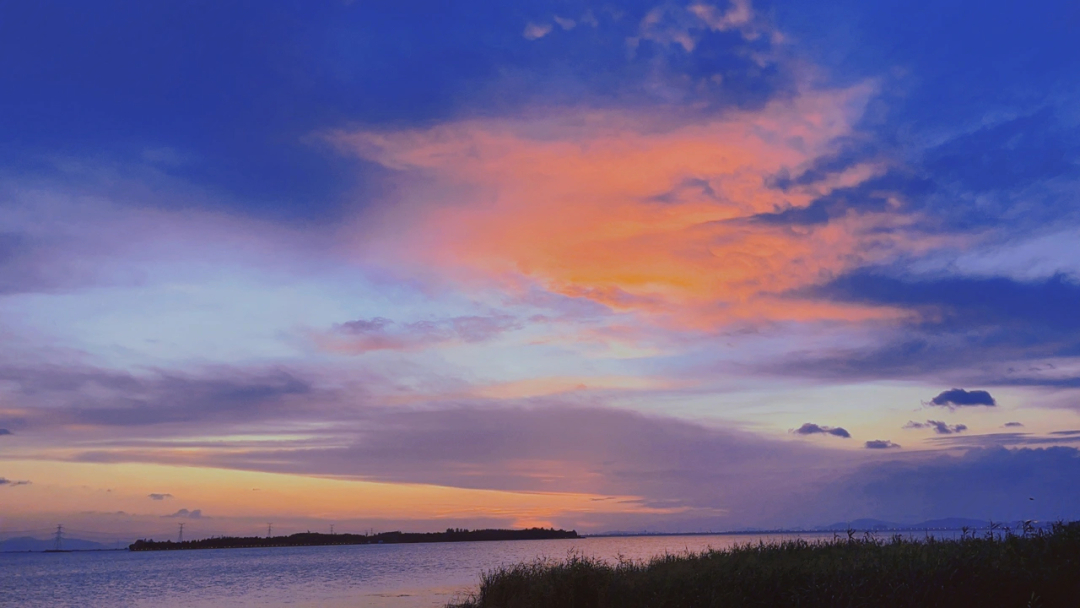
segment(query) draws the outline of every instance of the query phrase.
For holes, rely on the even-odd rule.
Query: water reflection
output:
[[[339,607],[412,608],[442,606],[477,586],[480,573],[504,565],[543,558],[562,559],[572,552],[613,561],[621,557],[642,561],[658,555],[726,548],[738,543],[778,540],[797,536],[789,535],[712,535],[592,538],[560,540],[391,545],[371,545],[136,553],[122,552],[96,552],[53,554],[0,554],[0,606],[49,607],[143,606],[208,608],[222,606],[253,607]],[[799,535],[806,539],[833,538],[830,533]]]

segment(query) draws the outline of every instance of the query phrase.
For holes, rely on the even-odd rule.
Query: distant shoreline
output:
[[[630,537],[653,536],[769,535],[784,534],[820,534],[856,532],[863,533],[975,532],[990,531],[1023,530],[1026,526],[1035,529],[1049,529],[1049,522],[1015,521],[998,522],[957,518],[950,518],[941,520],[932,520],[908,525],[877,520],[855,520],[848,523],[843,522],[817,528],[730,530],[724,531],[688,532],[615,531],[581,535],[583,537]]]
[[[655,533],[651,532],[627,532],[587,534],[580,535],[580,538],[658,537],[685,536],[732,536],[745,535],[749,536],[787,534],[841,534],[850,531],[860,533],[870,532],[874,533],[883,532],[909,533],[924,532],[963,532],[965,528],[891,528],[887,529],[877,528],[852,528],[844,529],[808,530],[804,529],[794,530],[761,530],[739,531],[687,532]],[[968,527],[967,532],[991,530],[989,527],[974,528]]]
[[[369,535],[353,534],[331,534],[307,532],[275,537],[219,537],[179,542],[138,539],[127,548],[131,551],[167,551],[186,550],[322,546],[380,544],[403,544],[527,540],[571,539],[583,538],[574,531],[537,528],[519,530],[479,530],[449,529],[445,532],[429,533],[408,533],[397,531]]]

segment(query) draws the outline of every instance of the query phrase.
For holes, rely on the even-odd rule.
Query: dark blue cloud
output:
[[[930,404],[936,406],[954,407],[975,406],[997,406],[996,401],[987,390],[974,390],[970,391],[958,388],[954,388],[942,392],[930,400]]]
[[[906,309],[918,314],[893,339],[870,349],[839,350],[826,354],[809,354],[780,365],[784,370],[839,377],[911,377],[998,362],[1058,356],[1073,356],[1080,353],[1080,308],[1080,285],[1061,274],[1043,280],[1022,281],[1001,277],[986,278],[955,276],[918,278],[890,276],[881,270],[863,269],[837,278],[822,286],[803,291],[799,295],[841,302]],[[986,385],[1039,385],[1077,387],[1080,379],[1009,369],[1007,374],[972,379]]]
[[[805,186],[819,183],[833,175],[841,173],[870,158],[881,156],[881,150],[873,142],[862,139],[847,137],[834,141],[835,150],[824,154],[814,159],[793,176],[789,169],[783,169],[768,181],[768,185],[786,191],[796,186]]]
[[[774,212],[758,214],[751,217],[752,221],[768,224],[801,226],[823,224],[852,212],[882,212],[890,210],[890,200],[898,197],[902,200],[924,196],[932,189],[930,182],[915,176],[897,171],[892,171],[882,176],[870,179],[855,186],[835,189],[827,194],[815,199],[805,207],[795,207]],[[795,179],[801,179],[806,173]]]
[[[1062,198],[1061,191],[1080,178],[1080,130],[1074,125],[1065,124],[1054,109],[1044,108],[1035,112],[999,122],[962,134],[926,151],[919,162],[918,170],[936,185],[936,195],[915,201],[911,208],[926,217],[919,225],[922,230],[942,232],[999,229],[1008,235],[1043,228],[1050,222],[1077,224],[1078,220],[1075,208]]]
[[[750,219],[763,224],[804,226],[824,224],[853,212],[913,214],[912,231],[935,233],[980,230],[996,227],[1010,233],[1041,227],[1051,221],[1080,222],[1073,206],[1064,201],[1054,183],[1073,183],[1080,175],[1080,128],[1064,123],[1053,109],[1044,109],[956,135],[925,149],[910,145],[901,147],[874,139],[886,136],[864,132],[862,139],[838,142],[838,151],[823,155],[793,176],[787,169],[769,179],[769,186],[784,190],[818,183],[864,162],[889,162],[895,166],[884,174],[854,186],[837,188],[805,205],[756,215]]]
[[[859,127],[859,142],[846,142],[841,152],[825,157],[796,176],[779,175],[774,184],[784,187],[814,183],[861,161],[888,158],[929,185],[928,191],[905,201],[904,211],[918,212],[917,229],[944,233],[998,227],[1012,233],[1067,216],[1076,224],[1075,206],[1060,197],[1061,187],[1036,191],[1050,182],[1080,177],[1080,133],[1071,109],[1080,101],[1075,83],[1080,81],[1080,57],[1074,51],[1073,32],[1080,21],[1080,10],[1072,3],[1056,0],[1034,7],[1018,0],[994,0],[975,10],[964,0],[868,3],[849,0],[806,3],[780,1],[773,10],[780,28],[797,36],[799,51],[829,69],[829,76],[842,85],[873,77],[882,85]],[[793,211],[785,217],[766,217],[780,223],[821,223],[837,215],[838,208],[823,201],[805,212]]]
[[[187,510],[189,509],[179,509],[178,511],[172,514],[160,516],[164,518],[176,518],[199,519],[208,519],[208,517],[203,515],[201,509]]]
[[[896,444],[889,440],[870,440],[865,442],[865,448],[870,449],[883,449],[900,448],[900,444]]]
[[[293,410],[288,404],[290,399],[301,397],[313,398],[318,391],[310,381],[286,370],[272,370],[254,374],[233,370],[221,370],[208,377],[190,376],[160,372],[139,376],[112,370],[63,366],[24,367],[0,365],[0,379],[11,386],[11,394],[26,406],[31,426],[46,427],[68,424],[132,427],[167,424],[182,425],[212,422],[218,425],[273,418],[280,419],[289,417]]]
[[[774,63],[755,60],[749,51],[767,50],[771,43],[766,35],[747,42],[734,32],[700,32],[697,51],[689,54],[646,39],[631,56],[626,43],[654,2],[623,2],[616,12],[588,2],[547,1],[527,4],[484,1],[389,3],[283,0],[256,2],[159,4],[122,0],[76,4],[47,1],[7,6],[0,27],[0,51],[7,67],[0,72],[0,143],[0,164],[20,172],[48,170],[42,159],[63,155],[144,163],[158,170],[228,193],[232,205],[258,214],[296,219],[332,217],[344,193],[376,186],[381,170],[340,157],[310,139],[314,131],[357,123],[384,127],[428,124],[455,116],[506,113],[530,103],[667,103],[682,97],[701,102],[698,107],[759,106],[790,81]],[[521,35],[527,22],[552,22],[555,15],[579,19],[590,10],[597,21],[531,41]],[[723,78],[723,86],[698,87],[715,74]],[[671,82],[657,88],[656,74],[670,75]]]
[[[908,429],[933,429],[936,434],[945,435],[964,432],[969,428],[963,424],[950,425],[943,421],[928,420],[923,422],[910,421],[901,428]]]
[[[1032,433],[1012,432],[1004,432],[976,435],[959,436],[955,435],[933,437],[929,440],[938,444],[952,448],[1001,447],[1030,447],[1042,445],[1060,445],[1080,442],[1080,436],[1055,432],[1040,436]]]
[[[1000,336],[996,338],[1026,343],[1038,343],[1040,338],[1071,336],[1080,331],[1080,316],[1074,312],[1080,309],[1080,284],[1061,274],[1042,280],[1022,281],[1001,277],[986,278],[964,277],[900,278],[868,270],[861,270],[842,276],[819,288],[812,290],[813,295],[837,301],[917,309],[932,308],[944,316],[921,322],[920,327],[937,330],[966,330],[981,327],[1007,327],[1013,334],[1011,338]]]
[[[10,480],[6,478],[0,477],[0,486],[16,486],[31,485],[31,481],[23,480],[18,481],[14,480]]]
[[[1080,513],[1080,451],[1070,447],[1061,447],[1008,449],[998,448],[969,449],[963,457],[942,456],[928,461],[895,461],[867,466],[843,482],[835,491],[843,500],[864,504],[867,514],[886,519],[909,519],[962,516],[999,520],[1037,519],[1041,520],[1076,519]]]
[[[1080,169],[1077,160],[1080,149],[1080,140],[1075,129],[1062,126],[1050,109],[1044,109],[1035,113],[992,125],[953,139],[928,151],[923,162],[939,179],[956,181],[973,192],[1012,188],[1064,175],[1076,176]]]
[[[850,438],[851,436],[847,430],[841,427],[820,426],[812,423],[805,423],[800,427],[792,432],[803,435],[822,434],[827,434],[844,438]]]

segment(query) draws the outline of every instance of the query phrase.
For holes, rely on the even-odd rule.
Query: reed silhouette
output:
[[[645,608],[838,607],[913,608],[970,606],[1048,608],[1080,606],[1080,522],[1055,524],[1046,530],[1027,525],[1018,533],[1002,528],[949,540],[903,538],[897,534],[885,540],[852,531],[825,541],[790,540],[777,543],[746,544],[727,550],[664,556],[645,562],[620,561],[613,564],[575,554],[562,561],[539,561],[516,565],[483,574],[480,587],[473,596],[452,608]]]

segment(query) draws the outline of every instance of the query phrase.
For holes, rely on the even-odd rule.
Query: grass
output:
[[[565,608],[816,607],[909,607],[1000,606],[1040,608],[1080,607],[1080,522],[1054,525],[1049,531],[1027,530],[1022,534],[995,532],[949,540],[859,537],[852,534],[827,541],[790,540],[777,543],[759,543],[683,555],[665,555],[644,563],[624,560],[613,564],[575,554],[562,561],[541,561],[516,565],[483,574],[478,592],[454,608]]]

